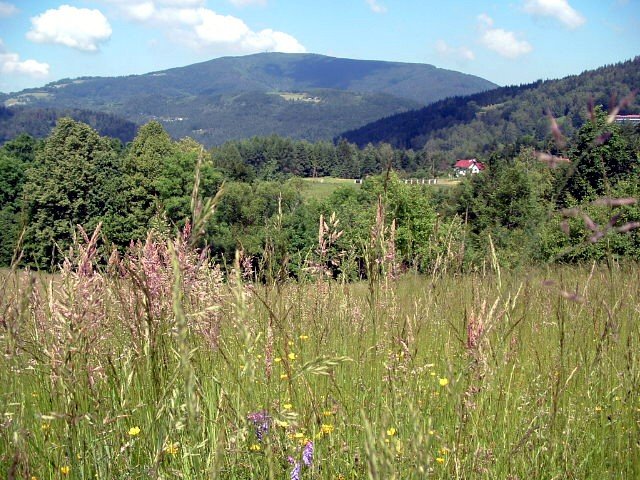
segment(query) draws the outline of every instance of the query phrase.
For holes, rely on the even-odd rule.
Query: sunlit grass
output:
[[[50,276],[32,282],[17,280],[2,298],[0,381],[0,469],[11,478],[287,478],[297,464],[302,478],[488,478],[639,478],[640,399],[638,395],[640,375],[640,287],[636,265],[610,269],[570,268],[526,272],[430,278],[408,274],[397,280],[381,279],[377,285],[335,283],[324,280],[276,285],[244,285],[233,274],[225,284],[181,257],[178,249],[136,283],[116,268],[95,277],[64,271],[49,289]],[[313,441],[313,463],[305,466],[302,452]]]

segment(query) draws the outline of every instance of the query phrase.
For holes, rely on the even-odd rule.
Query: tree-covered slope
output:
[[[75,108],[95,110],[119,115],[137,123],[143,123],[155,119],[161,121],[173,136],[189,135],[208,145],[235,138],[274,133],[312,140],[331,137],[379,118],[422,106],[449,96],[467,94],[494,88],[494,84],[478,77],[442,69],[429,65],[344,59],[308,54],[265,53],[240,57],[226,57],[184,67],[135,76],[67,79],[52,83],[42,88],[25,90],[5,97],[5,105],[44,106],[55,108]]]
[[[26,133],[37,138],[43,138],[49,135],[55,126],[58,119],[64,117],[70,117],[77,121],[83,122],[89,125],[102,135],[116,138],[125,143],[130,141],[134,138],[137,128],[136,124],[114,115],[99,112],[75,109],[29,108],[16,107],[8,108],[0,106],[0,145],[22,133]]]
[[[640,87],[640,56],[635,59],[557,80],[540,81],[526,85],[504,87],[472,95],[445,99],[418,110],[403,113],[379,120],[341,135],[348,140],[364,146],[368,143],[388,142],[397,147],[420,149],[425,148],[436,155],[440,154],[443,162],[475,155],[481,155],[497,145],[523,141],[536,145],[547,140],[549,133],[548,113],[556,117],[563,131],[569,135],[581,126],[589,116],[589,104],[602,105],[606,108]],[[627,113],[639,111],[640,107],[637,100],[624,108]]]

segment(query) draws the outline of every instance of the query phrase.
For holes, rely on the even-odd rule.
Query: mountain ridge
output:
[[[38,88],[24,90],[5,97],[5,106],[64,108],[78,108],[109,113],[140,124],[159,117],[168,117],[164,127],[174,136],[188,134],[207,146],[229,140],[228,128],[223,129],[225,133],[215,132],[215,126],[223,122],[232,122],[237,138],[248,137],[271,129],[270,133],[311,140],[328,139],[341,132],[367,123],[378,118],[414,108],[454,95],[482,91],[495,87],[493,83],[478,77],[424,64],[346,59],[314,54],[261,53],[239,57],[222,57],[195,64],[142,74],[117,77],[83,77],[59,80]],[[234,105],[237,96],[260,92],[251,127],[240,122],[246,115],[246,103]]]
[[[492,144],[509,144],[526,138],[534,147],[547,139],[550,131],[548,116],[553,114],[567,136],[579,128],[589,117],[588,104],[593,103],[607,109],[616,97],[620,99],[640,88],[640,56],[633,59],[557,79],[543,80],[516,86],[507,86],[466,96],[450,97],[421,108],[382,118],[356,129],[341,133],[338,137],[363,146],[369,143],[388,143],[399,148],[426,149],[443,156],[443,163],[450,162],[456,158],[465,158],[487,154],[491,149]],[[640,112],[640,105],[637,98],[625,107],[628,113]]]

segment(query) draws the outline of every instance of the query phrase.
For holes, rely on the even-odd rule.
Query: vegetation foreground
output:
[[[189,247],[189,227],[173,242],[155,235],[107,261],[97,258],[98,233],[80,243],[57,275],[37,276],[18,271],[6,271],[1,281],[0,467],[6,478],[214,478],[369,479],[446,478],[640,478],[640,323],[640,288],[637,265],[509,272],[494,268],[465,275],[393,276],[393,269],[382,268],[366,282],[346,284],[330,280],[321,267],[299,282],[253,284],[250,264],[239,259],[228,277]]]

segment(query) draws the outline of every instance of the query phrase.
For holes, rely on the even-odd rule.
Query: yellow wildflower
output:
[[[291,410],[292,408],[292,404],[288,403],[287,403],[283,405],[283,409],[286,410]]]
[[[436,463],[437,461],[438,463],[443,464],[445,461],[445,459],[441,457],[437,457],[436,459]]]
[[[435,430],[429,430],[428,433],[430,435],[434,435],[436,433]]]
[[[446,455],[450,451],[449,449],[445,447],[441,447],[439,451],[442,456]]]
[[[275,363],[280,363],[282,359],[280,357],[276,357],[274,360]]]
[[[256,451],[256,452],[261,450],[261,446],[258,444],[253,444],[250,446],[250,450],[252,451]]]
[[[598,412],[602,411],[602,407],[600,406],[596,406],[595,409],[596,412]]]
[[[293,360],[292,361],[296,359],[296,354],[292,352],[291,351],[288,355],[289,360]]]
[[[283,380],[288,378],[288,374],[284,373],[280,375],[280,379],[282,379]]]
[[[41,426],[41,430],[46,432],[46,431],[50,430],[50,424],[48,423],[43,423]]]
[[[61,466],[60,469],[60,473],[63,475],[69,475],[70,471],[70,467],[68,466]]]
[[[285,428],[289,426],[289,423],[285,421],[275,420],[276,427],[277,426]]]
[[[386,434],[389,436],[394,436],[396,433],[396,429],[392,427],[388,429],[387,428]]]
[[[307,335],[303,335],[305,334],[299,336],[300,340],[308,340],[309,338],[309,336]]]
[[[141,430],[138,426],[134,426],[129,429],[128,434],[131,436],[136,436],[140,434]]]
[[[163,450],[165,453],[174,456],[178,453],[178,449],[179,445],[178,443],[168,443]]]
[[[333,415],[333,412],[331,411],[323,411],[323,415],[328,417]]]
[[[334,430],[334,426],[329,424],[322,424],[321,427],[321,432],[324,434],[331,434]]]
[[[439,382],[440,386],[444,387],[448,385],[449,381],[447,378],[439,378]]]
[[[287,342],[288,346],[293,346],[294,344],[294,342],[290,340],[290,341]]]
[[[299,438],[304,438],[304,434],[301,432],[297,432],[293,435],[294,438],[301,439]]]

